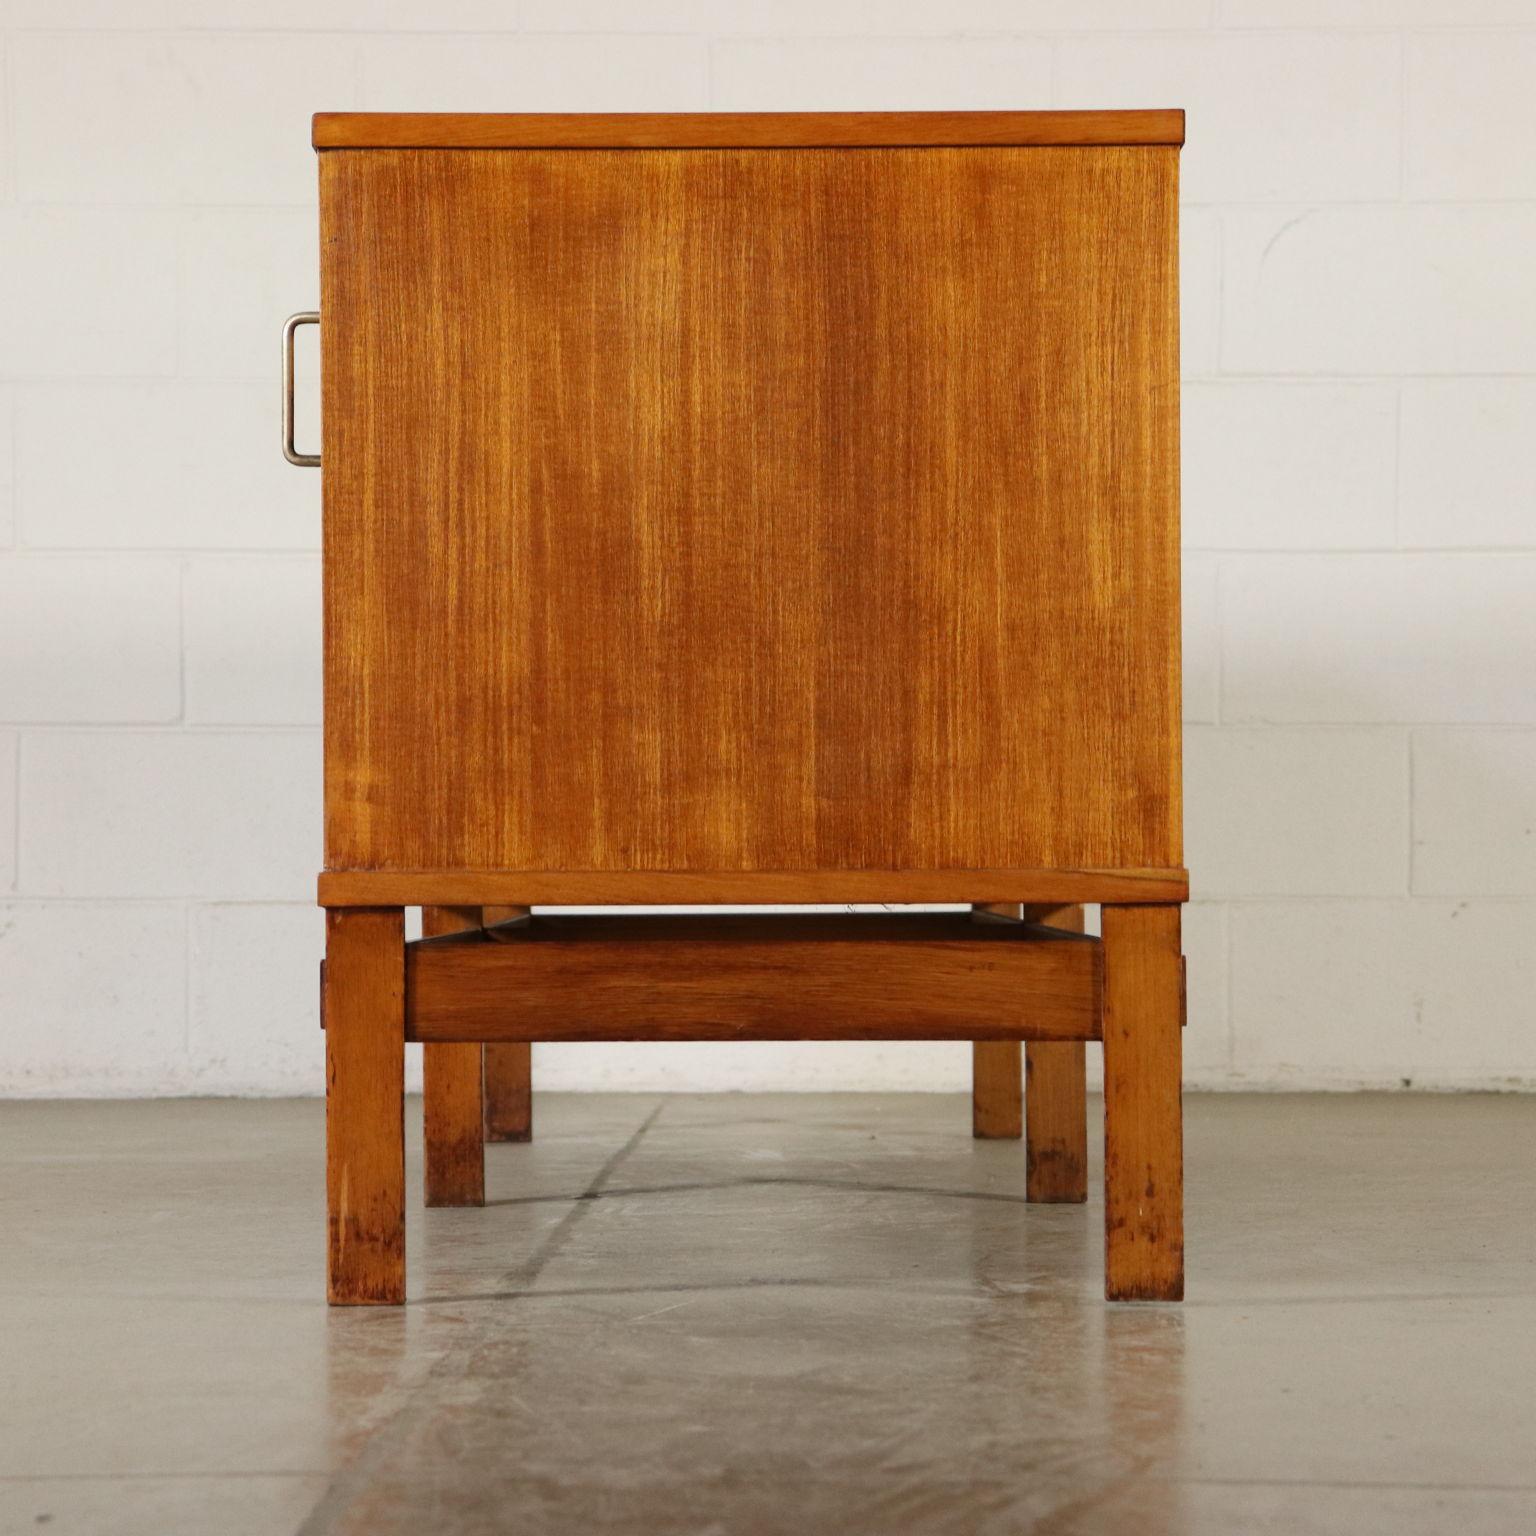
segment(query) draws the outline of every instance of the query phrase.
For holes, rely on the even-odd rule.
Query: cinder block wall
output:
[[[1186,107],[1184,286],[1187,770],[1192,1084],[1251,1086],[1536,1085],[1536,93],[1536,0],[785,0],[737,5],[700,0],[4,0],[3,150],[0,167],[0,1091],[24,1094],[318,1091],[315,1004],[320,925],[309,902],[319,846],[318,477],[283,465],[276,444],[278,332],[284,314],[317,302],[311,110]],[[805,1046],[544,1048],[536,1071],[545,1087],[962,1087],[969,1067],[963,1048]],[[310,352],[304,432],[316,434]]]

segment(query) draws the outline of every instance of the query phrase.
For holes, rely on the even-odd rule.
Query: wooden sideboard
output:
[[[976,1041],[976,1131],[1019,1135],[1020,1041],[1030,1041],[1029,1188],[1034,1199],[1084,1198],[1083,1041],[1105,1050],[1107,1294],[1174,1299],[1183,1288],[1179,1081],[1182,1004],[1178,458],[1177,169],[1182,113],[1150,112],[609,115],[319,114],[325,641],[325,866],[331,1300],[396,1303],[404,1298],[403,1045],[427,1041],[428,1197],[439,1204],[481,1201],[487,1091],[512,1137],[527,1133],[529,1042],[544,1040],[939,1038]],[[976,913],[552,918],[541,906],[958,902]],[[405,944],[404,907],[424,908],[424,939]],[[1082,934],[1082,904],[1102,906],[1102,939]]]

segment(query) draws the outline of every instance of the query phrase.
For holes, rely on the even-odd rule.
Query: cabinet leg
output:
[[[333,1305],[400,1304],[405,1300],[404,1099],[404,936],[402,908],[356,908],[328,910],[325,979],[327,1104],[328,1298]]]
[[[424,1102],[425,1202],[428,1207],[480,1206],[484,1204],[484,1133],[483,1048],[478,1042],[423,1045]],[[481,929],[480,908],[425,907],[422,911],[422,936],[431,937]]]
[[[485,1050],[486,1137],[492,1142],[528,1142],[532,1137],[531,1045],[525,1042],[486,1045]],[[524,905],[483,908],[483,920],[487,926],[529,918],[531,910]]]
[[[1087,1196],[1086,1048],[1082,1041],[1030,1042],[1026,1048],[1026,1199],[1032,1203],[1084,1203]]]
[[[529,1142],[532,1135],[531,1045],[525,1042],[486,1045],[486,1133],[489,1140],[497,1142]]]
[[[1181,1300],[1184,1288],[1181,1068],[1181,990],[1180,908],[1176,906],[1106,906],[1102,909],[1105,979],[1103,1039],[1105,1120],[1106,1293],[1110,1300]]]
[[[1022,1136],[1024,1115],[1022,1054],[1020,1041],[978,1041],[973,1043],[973,1137],[980,1139],[1017,1139]],[[973,903],[973,919],[980,921],[1019,921],[1023,909],[1016,903]]]
[[[1084,1203],[1087,1198],[1086,1048],[1082,1041],[1028,1042],[1025,1055],[1026,1199],[1034,1203]],[[1084,929],[1084,909],[1076,906],[1024,908],[1024,920],[1080,934]]]
[[[979,1041],[973,1043],[973,1137],[980,1139],[1018,1139],[1023,1133],[1022,1059],[1020,1041]]]

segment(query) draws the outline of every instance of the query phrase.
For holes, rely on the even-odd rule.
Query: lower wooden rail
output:
[[[1188,874],[1183,868],[1047,869],[948,869],[920,870],[809,870],[771,871],[327,870],[318,877],[318,903],[325,907],[541,905],[726,904],[794,903],[1019,903],[1054,906],[1079,903],[1161,904],[1188,900]]]
[[[1098,940],[1030,924],[977,925],[965,914],[896,914],[536,917],[512,930],[424,939],[406,946],[405,1038],[414,1041],[522,1041],[851,1039],[1096,1040],[1102,1037],[1103,966]]]

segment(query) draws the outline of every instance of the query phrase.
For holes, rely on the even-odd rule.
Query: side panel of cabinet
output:
[[[1171,866],[1181,864],[1178,658],[1176,150],[1144,147],[643,151],[327,151],[322,154],[327,866],[334,869],[745,870]]]

